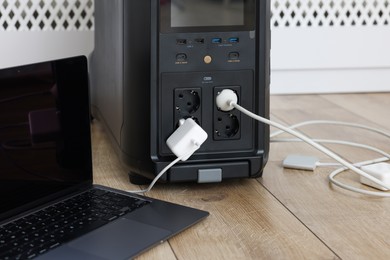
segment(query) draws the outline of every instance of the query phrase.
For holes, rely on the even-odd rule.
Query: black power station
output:
[[[93,114],[103,122],[124,164],[128,166],[131,180],[152,179],[175,158],[165,142],[178,126],[180,119],[192,117],[208,134],[208,139],[187,161],[176,164],[160,179],[165,182],[219,182],[225,179],[259,177],[267,161],[269,146],[269,127],[257,122],[235,110],[225,112],[218,109],[215,103],[216,96],[224,89],[230,89],[236,92],[240,105],[264,117],[269,117],[270,53],[270,0],[95,0],[95,48],[90,60],[92,103]]]

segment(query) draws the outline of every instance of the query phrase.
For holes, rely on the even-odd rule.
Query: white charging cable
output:
[[[347,122],[328,120],[309,120],[311,121],[306,121],[289,126],[290,129],[294,129],[299,128],[303,126],[321,124],[333,125],[346,126],[356,128],[364,129],[384,136],[390,138],[390,133],[383,130],[359,124]],[[270,138],[272,138],[285,132],[283,131],[276,131],[272,133],[271,132]]]
[[[216,103],[219,108],[224,111],[229,111],[234,108],[238,110],[244,114],[258,121],[269,125],[275,127],[296,137],[302,140],[315,148],[338,162],[348,169],[349,169],[361,176],[366,178],[374,183],[383,187],[390,190],[390,185],[387,184],[373,177],[342,158],[341,157],[325,147],[312,140],[306,136],[283,125],[260,116],[253,113],[249,111],[237,104],[237,97],[236,93],[232,90],[228,89],[224,89],[224,90],[220,92],[216,99]]]
[[[335,179],[335,177],[346,170],[348,169],[339,163],[327,163],[319,162],[318,158],[310,156],[290,155],[283,161],[283,167],[305,170],[313,170],[317,167],[341,167],[332,172],[329,176],[329,181],[333,184],[347,190],[371,196],[390,197],[390,194],[382,192],[376,192],[357,188],[343,183]],[[357,163],[354,163],[353,165],[383,182],[390,184],[390,164],[385,162],[390,161],[390,155],[384,151],[375,147],[364,144],[338,140],[311,139],[318,143],[323,143],[345,145],[366,149],[383,155],[384,157]],[[364,125],[346,122],[325,120],[315,120],[311,121],[305,121],[288,127],[291,129],[295,129],[299,127],[307,125],[324,124],[345,126],[367,130],[381,135],[390,138],[390,134],[383,130]],[[361,183],[383,191],[388,191],[383,187],[375,184],[360,175],[360,181]],[[299,139],[275,138],[270,140],[273,142],[303,142]],[[283,131],[276,131],[269,136],[274,137],[283,133]]]
[[[366,195],[382,197],[390,197],[390,193],[372,191],[361,189],[347,185],[335,179],[336,176],[342,172],[347,170],[347,168],[343,167],[332,172],[328,177],[330,182],[335,185],[350,191],[355,192]],[[387,157],[386,160],[375,160],[381,162],[388,161]],[[379,185],[379,187],[386,187],[383,185]],[[366,165],[366,164],[363,165],[359,167],[362,167]]]
[[[182,121],[180,125],[174,132],[166,141],[167,145],[171,150],[177,157],[177,158],[161,170],[156,176],[147,188],[142,190],[129,191],[127,192],[134,193],[144,193],[149,192],[160,178],[165,173],[174,165],[180,161],[186,161],[194,152],[200,148],[200,147],[208,137],[207,133],[193,120],[193,119],[189,118],[184,121]]]
[[[380,154],[386,157],[390,160],[390,154],[382,150],[372,146],[358,143],[340,140],[317,139],[312,138],[310,139],[314,141],[314,142],[324,144],[334,144],[345,145],[364,149],[372,151]],[[276,142],[274,143],[281,142],[303,142],[303,140],[299,139],[283,139],[277,138],[279,139],[272,139],[271,142]]]
[[[200,148],[200,146],[199,145],[194,143],[194,147],[192,151],[191,149],[187,154],[183,154],[182,156],[178,157],[164,168],[164,169],[159,172],[150,184],[146,189],[130,191],[127,192],[134,193],[146,193],[150,191],[161,177],[164,174],[173,166],[180,161],[187,157],[190,157],[196,150]]]

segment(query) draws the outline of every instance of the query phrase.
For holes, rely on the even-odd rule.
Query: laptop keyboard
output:
[[[148,201],[104,190],[97,189],[93,189],[66,200],[32,214],[0,227],[0,259],[29,259],[37,256],[70,240],[80,236],[112,221],[127,213],[135,210],[149,203]]]

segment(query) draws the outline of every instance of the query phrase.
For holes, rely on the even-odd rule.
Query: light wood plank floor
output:
[[[314,172],[297,170],[283,169],[281,165],[282,160],[289,154],[302,154],[320,157],[321,162],[333,162],[328,158],[304,143],[272,143],[268,163],[261,178],[229,181],[218,184],[157,184],[147,196],[153,197],[209,211],[211,215],[203,221],[142,255],[138,259],[340,259],[390,259],[390,198],[377,198],[361,195],[340,189],[329,184],[327,178],[333,168],[317,168]],[[286,124],[294,124],[302,121],[319,119],[336,120],[359,123],[390,131],[390,93],[369,94],[299,95],[271,96],[271,119]],[[118,159],[100,123],[95,121],[92,128],[93,136],[94,176],[97,183],[125,190],[132,190],[140,188],[129,183],[127,172]],[[389,152],[390,140],[365,130],[339,126],[317,125],[302,127],[301,131],[313,138],[347,140],[371,145]],[[336,145],[326,145],[348,160],[355,162],[376,158],[382,156],[366,150]],[[337,177],[345,183],[364,188],[358,182],[359,178],[354,173],[347,172]],[[279,137],[290,138],[284,134]]]

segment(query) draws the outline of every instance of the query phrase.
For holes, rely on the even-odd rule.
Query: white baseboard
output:
[[[271,68],[272,73],[271,80],[271,93],[279,94],[286,93],[299,93],[366,92],[390,91],[390,53],[388,49],[390,45],[390,26],[368,26],[364,27],[328,27],[294,28],[273,28],[272,35]]]
[[[326,70],[272,70],[271,77],[271,86],[270,90],[271,94],[295,94],[318,93],[339,93],[362,92],[390,92],[390,68],[386,69],[348,69]]]

